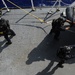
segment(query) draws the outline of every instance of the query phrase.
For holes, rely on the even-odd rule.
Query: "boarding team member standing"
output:
[[[53,19],[52,24],[52,28],[50,32],[50,34],[54,33],[55,35],[54,34],[54,39],[59,40],[60,31],[64,29],[61,29],[61,25],[62,26],[64,22],[62,18],[57,18],[59,19]]]

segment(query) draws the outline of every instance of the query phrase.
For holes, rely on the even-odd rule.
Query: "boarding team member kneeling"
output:
[[[7,41],[6,44],[12,44],[12,43],[9,37],[8,38],[9,33],[11,36],[15,36],[16,35],[13,30],[10,29],[9,21],[4,19],[5,18],[0,18],[0,32],[2,32],[4,37],[6,40]]]

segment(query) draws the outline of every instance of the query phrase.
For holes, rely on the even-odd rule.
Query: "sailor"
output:
[[[53,19],[52,24],[52,28],[49,34],[55,33],[53,34],[55,34],[54,37],[55,40],[59,40],[60,31],[64,30],[60,28],[62,27],[60,26],[63,26],[64,22],[62,18],[59,17],[58,19]]]
[[[60,59],[59,63],[57,64],[59,68],[60,67],[63,68],[64,66],[63,65],[65,61],[71,58],[73,58],[71,54],[70,55],[72,47],[68,46],[63,46],[65,47],[60,47],[60,49],[57,53],[57,57],[61,58]]]
[[[7,42],[5,43],[8,44],[12,44],[12,43],[9,37],[8,37],[10,30],[12,34],[11,35],[15,36],[15,35],[14,31],[10,29],[9,21],[4,19],[5,18],[0,18],[0,32],[3,32],[3,35]]]

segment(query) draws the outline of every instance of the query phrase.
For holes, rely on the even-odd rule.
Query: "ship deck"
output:
[[[0,38],[0,75],[75,75],[74,71],[75,67],[75,58],[69,60],[64,63],[64,68],[58,68],[56,65],[58,64],[59,60],[56,55],[56,53],[60,46],[69,45],[75,44],[75,33],[74,33],[67,31],[61,32],[59,39],[61,40],[57,41],[53,39],[53,35],[48,35],[51,29],[51,23],[44,23],[40,22],[46,17],[47,13],[50,9],[51,8],[36,8],[36,10],[35,11],[31,11],[31,9],[22,9],[24,10],[18,9],[10,9],[10,12],[6,12],[6,10],[3,10],[3,15],[2,17],[9,20],[11,29],[13,29],[16,34],[17,35],[12,38],[11,37],[12,44],[8,46],[4,44],[6,42],[3,36],[1,37]],[[50,21],[51,22],[52,19],[58,18],[60,14],[65,8],[60,8],[60,11],[50,16],[50,14],[49,13],[49,17],[46,21],[46,22]],[[51,9],[54,11],[55,11],[55,8]]]

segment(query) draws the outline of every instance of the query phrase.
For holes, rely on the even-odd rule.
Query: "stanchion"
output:
[[[62,0],[56,0],[54,4],[50,10],[49,9],[48,13],[51,13],[53,8],[55,7],[58,2],[58,9],[57,7],[56,11],[60,11],[59,7],[60,8],[61,7],[61,3],[63,3],[63,4],[68,6],[69,5],[71,4],[64,3]]]
[[[64,3],[62,0],[56,0],[52,7],[51,8],[47,13],[44,19],[44,21],[45,21],[53,15],[59,11],[60,11],[61,3],[65,4],[66,5],[71,5],[69,4]],[[57,6],[56,11],[52,11],[54,7],[55,7],[58,2],[58,8]]]
[[[2,0],[2,2],[9,13],[9,11],[10,11],[6,4],[4,0]]]
[[[33,11],[35,11],[33,0],[31,0],[32,10]]]
[[[59,11],[59,7],[61,6],[60,2],[61,4],[61,0],[56,0],[54,4],[50,10],[47,12],[51,14],[52,13],[52,9],[55,7],[58,2],[59,2],[58,7],[56,11]]]
[[[42,19],[32,14],[27,11],[24,9],[23,9],[19,6],[12,2],[8,0],[7,1],[18,8],[22,10],[26,13],[29,13],[29,15],[33,16],[35,18],[41,22],[42,23],[48,23],[46,22]]]

